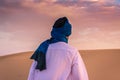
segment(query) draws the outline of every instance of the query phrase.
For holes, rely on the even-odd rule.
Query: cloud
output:
[[[79,5],[77,4],[81,1],[77,0],[57,0],[53,2],[55,4],[59,4],[65,6],[72,6]]]
[[[109,48],[110,49],[114,49],[114,48],[118,49],[119,48],[120,40],[120,36],[119,38],[120,33],[120,29],[116,29],[112,28],[112,30],[107,29],[105,30],[104,30],[100,27],[85,27],[80,29],[79,28],[79,33],[77,30],[76,33],[77,31],[76,35],[80,34],[78,35],[80,36],[77,36],[74,38],[70,40],[70,42],[71,44],[79,49],[101,49],[99,48],[105,49]]]
[[[78,32],[80,36],[87,36],[92,35],[99,32],[100,31],[99,28],[95,27],[90,28],[90,27],[86,28],[83,28],[85,29],[81,30]]]
[[[10,10],[15,12],[15,10],[19,11],[20,10],[31,10],[39,12],[37,13],[47,14],[51,16],[57,15],[61,16],[59,15],[66,15],[73,16],[75,14],[79,16],[83,14],[91,15],[95,15],[92,17],[99,15],[97,16],[102,15],[102,16],[106,15],[110,15],[109,18],[112,14],[113,17],[113,15],[118,17],[120,16],[116,16],[119,14],[120,10],[119,5],[118,7],[119,0],[109,0],[111,1],[107,0],[0,0],[0,12],[6,11],[7,14],[8,10],[10,13]],[[77,12],[78,14],[75,13]]]
[[[22,8],[22,7],[21,3],[24,1],[20,0],[0,0],[0,7],[3,8]]]
[[[39,44],[39,40],[40,42],[50,36],[49,33],[52,26],[55,20],[59,17],[63,16],[67,16],[70,20],[70,21],[73,26],[73,32],[71,40],[72,44],[78,45],[78,49],[80,47],[91,48],[94,43],[94,48],[100,44],[99,49],[100,47],[102,48],[104,44],[108,44],[113,45],[115,42],[115,45],[119,44],[120,39],[118,36],[120,35],[119,33],[120,29],[119,26],[120,16],[120,12],[119,1],[113,0],[0,0],[0,39],[2,40],[0,44],[5,46],[0,51],[4,51],[10,48],[6,47],[8,44],[13,46],[17,48],[16,50],[27,49],[25,50],[32,49],[32,50]],[[12,48],[11,51],[15,51]],[[34,48],[31,46],[35,45]],[[110,47],[105,45],[105,46],[109,48]]]
[[[9,54],[20,52],[28,51],[32,50],[36,50],[35,49],[38,45],[40,40],[38,39],[39,40],[35,40],[37,39],[36,36],[32,37],[32,38],[27,35],[24,31],[16,31],[12,32],[0,31],[0,45],[2,45],[0,48],[0,56],[4,55]]]
[[[110,34],[111,36],[115,36],[118,35],[116,36],[120,35],[120,31],[113,31],[115,32],[111,32]]]

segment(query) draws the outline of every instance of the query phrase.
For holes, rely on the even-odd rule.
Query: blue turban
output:
[[[46,53],[49,46],[49,44],[55,43],[58,42],[63,42],[68,43],[68,39],[66,37],[71,35],[71,30],[72,32],[71,27],[72,29],[71,25],[66,17],[64,17],[62,18],[60,18],[56,21],[60,23],[60,24],[61,25],[63,23],[63,18],[64,20],[65,20],[63,25],[62,26],[58,27],[55,26],[57,25],[54,25],[52,30],[51,33],[51,38],[47,40],[46,40],[42,43],[40,45],[31,57],[31,59],[33,59],[38,62],[37,63],[36,69],[39,69],[41,71],[46,69]],[[61,24],[60,22],[62,22]]]

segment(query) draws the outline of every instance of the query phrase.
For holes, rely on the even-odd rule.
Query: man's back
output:
[[[28,79],[29,80],[88,80],[88,76],[83,62],[81,57],[76,49],[73,48],[64,42],[58,42],[56,43],[50,44],[47,51],[46,58],[46,63],[47,69],[42,71],[40,71],[36,69],[35,68],[37,64],[37,63],[38,62],[34,61],[31,67],[30,72]]]

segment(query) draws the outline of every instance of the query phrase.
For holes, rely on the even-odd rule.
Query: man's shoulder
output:
[[[50,45],[52,49],[60,49],[68,51],[72,51],[73,52],[77,51],[77,49],[70,45],[64,42],[56,42],[58,43],[54,43]]]
[[[64,42],[59,42],[51,44],[50,43],[49,50],[51,51],[59,53],[57,54],[61,53],[59,54],[64,54],[65,55],[70,59],[68,60],[72,60],[74,56],[75,56],[78,51],[77,49]],[[65,54],[65,53],[66,53],[67,54]]]

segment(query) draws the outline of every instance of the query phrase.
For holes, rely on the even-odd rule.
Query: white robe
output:
[[[89,80],[88,77],[87,71],[85,67],[84,63],[78,51],[78,50],[75,49],[66,43],[64,42],[58,42],[56,43],[50,44],[47,51],[46,56],[46,65],[47,69],[42,71],[40,71],[36,69],[35,68],[37,64],[37,63],[35,60],[32,64],[29,72],[28,79],[29,80]]]

